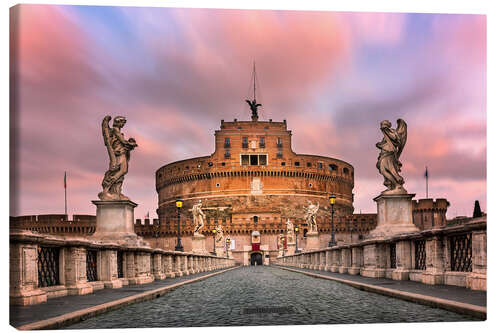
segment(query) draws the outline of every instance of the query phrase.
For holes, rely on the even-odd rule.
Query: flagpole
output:
[[[426,168],[425,176],[426,180],[426,199],[428,199],[428,174],[427,165]]]
[[[67,191],[66,176],[66,172],[65,170],[64,179],[64,188],[65,204],[65,215],[67,219]]]

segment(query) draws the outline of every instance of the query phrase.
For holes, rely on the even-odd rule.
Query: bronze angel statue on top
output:
[[[98,194],[98,197],[102,200],[130,200],[129,198],[121,193],[124,177],[128,170],[128,162],[130,158],[130,151],[137,147],[136,142],[134,138],[125,139],[124,135],[121,131],[126,122],[126,118],[122,116],[118,116],[113,119],[113,127],[109,128],[109,122],[112,118],[108,115],[102,120],[102,132],[105,146],[106,146],[109,157],[109,167],[104,176],[102,183],[103,191]]]
[[[257,117],[258,117],[258,107],[261,107],[262,105],[263,104],[258,104],[255,99],[251,100],[253,101],[247,100],[246,101],[250,107],[250,108],[252,112],[252,118]]]
[[[376,147],[381,150],[376,165],[380,173],[384,178],[384,185],[388,188],[381,193],[407,193],[403,186],[404,180],[400,173],[402,164],[399,159],[402,151],[405,146],[407,138],[407,125],[404,120],[398,118],[397,123],[398,125],[396,129],[391,129],[391,123],[387,120],[381,121],[380,128],[384,136],[381,142],[376,143]]]

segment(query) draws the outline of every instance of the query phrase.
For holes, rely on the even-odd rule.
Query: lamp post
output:
[[[214,256],[218,255],[216,253],[216,236],[217,230],[215,226],[215,224],[212,230],[214,242],[213,240],[214,245],[213,248],[213,254]]]
[[[281,248],[282,252],[281,256],[284,256],[285,252],[284,243],[285,237],[282,235],[280,239],[281,244]]]
[[[227,238],[226,239],[226,258],[229,258],[229,249],[231,241],[229,237]]]
[[[177,244],[175,248],[175,251],[179,251],[183,253],[184,249],[181,242],[180,231],[180,209],[181,209],[183,204],[183,200],[179,198],[176,200],[177,214]]]
[[[336,244],[335,240],[334,223],[333,216],[334,218],[334,206],[336,198],[337,197],[333,194],[332,193],[329,197],[329,199],[331,207],[331,239],[329,242],[328,246],[331,247],[335,246]]]
[[[299,229],[298,225],[295,225],[294,229],[296,238],[295,241],[295,254],[300,253],[298,249],[298,235]]]

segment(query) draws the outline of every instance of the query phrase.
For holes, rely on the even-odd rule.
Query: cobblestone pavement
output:
[[[15,327],[54,317],[98,305],[135,295],[188,280],[220,271],[221,270],[212,270],[214,271],[205,272],[179,277],[155,281],[151,283],[139,285],[130,285],[115,289],[102,289],[86,295],[78,295],[59,297],[50,299],[45,303],[29,306],[10,306],[10,324]]]
[[[293,267],[288,267],[292,269],[321,275],[330,276],[335,278],[368,284],[401,291],[414,293],[422,295],[430,296],[463,303],[486,307],[487,293],[486,291],[473,290],[462,287],[447,285],[434,285],[424,284],[419,282],[407,280],[400,281],[383,278],[375,278],[365,277],[358,275],[352,275],[315,270]]]
[[[473,321],[478,319],[450,312],[359,290],[338,282],[315,278],[273,267],[258,266],[256,267],[244,267],[178,288],[157,299],[129,306],[98,316],[68,327],[72,329],[148,327],[259,325],[330,324],[408,322]]]

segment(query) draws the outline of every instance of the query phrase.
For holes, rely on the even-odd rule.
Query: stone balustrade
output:
[[[11,304],[20,305],[31,305],[46,302],[48,298],[70,295],[81,295],[91,293],[102,288],[120,288],[125,285],[150,283],[154,281],[234,266],[234,260],[229,258],[215,256],[141,247],[120,246],[115,244],[98,242],[82,238],[71,238],[40,234],[23,230],[12,230],[10,234],[10,298]]]
[[[486,243],[486,217],[480,217],[462,225],[437,228],[406,234],[383,238],[369,239],[356,243],[326,248],[319,250],[278,257],[275,263],[279,265],[327,271],[353,275],[398,280],[412,280],[427,284],[439,284],[460,286],[476,290],[486,290],[486,270],[487,266],[486,257],[487,252]]]

